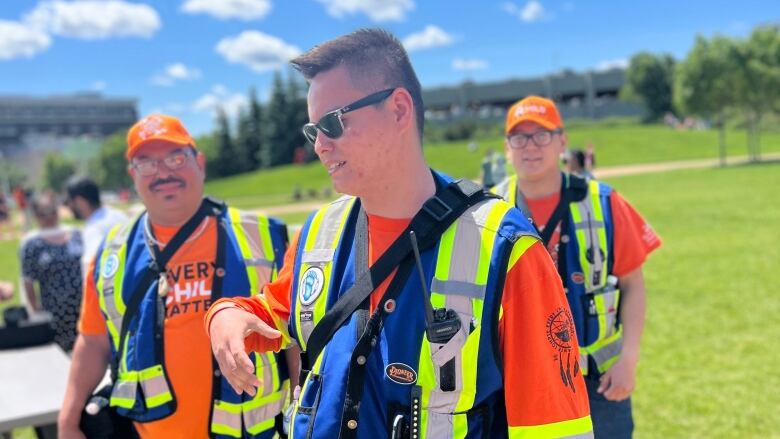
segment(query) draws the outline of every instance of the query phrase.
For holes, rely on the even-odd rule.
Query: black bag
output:
[[[6,308],[3,312],[3,316],[6,326],[0,328],[0,350],[22,348],[43,345],[54,342],[55,332],[50,321],[45,321],[34,323],[29,322],[27,310],[22,306],[13,306]]]
[[[86,407],[82,414],[80,424],[80,429],[88,439],[136,439],[139,437],[135,430],[131,420],[125,417],[119,415],[112,409],[108,405],[112,388],[112,385],[106,385],[94,394],[88,402],[87,406],[95,403],[100,410],[95,414],[88,413]]]

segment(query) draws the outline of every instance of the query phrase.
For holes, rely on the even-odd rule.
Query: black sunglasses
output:
[[[377,104],[390,96],[396,88],[390,88],[369,95],[343,107],[329,112],[324,115],[315,123],[307,123],[302,127],[302,131],[307,140],[313,145],[316,140],[318,130],[331,139],[339,138],[344,133],[344,125],[342,119],[342,115],[370,105]]]

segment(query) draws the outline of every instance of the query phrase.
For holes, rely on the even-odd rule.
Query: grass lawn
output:
[[[583,147],[590,141],[595,145],[597,166],[609,166],[717,157],[717,131],[688,132],[678,131],[659,125],[641,125],[634,123],[604,123],[575,123],[568,131],[570,146]],[[324,169],[317,161],[307,165],[279,167],[271,170],[254,172],[208,182],[206,186],[207,193],[224,199],[236,207],[243,208],[293,203],[292,194],[294,186],[299,186],[305,193],[311,190],[321,194],[324,189],[330,186],[330,181]],[[497,132],[495,137],[477,140],[478,148],[472,153],[467,148],[468,141],[430,144],[425,146],[425,154],[432,167],[457,177],[478,178],[481,160],[488,148],[503,152],[503,138]],[[727,135],[728,152],[730,156],[746,154],[745,143],[745,133],[741,131],[730,131]],[[780,133],[765,133],[762,137],[762,151],[780,151]],[[312,201],[307,195],[306,201]]]
[[[638,438],[754,438],[779,437],[780,425],[777,409],[780,405],[780,375],[777,371],[780,299],[774,287],[774,277],[780,258],[778,223],[780,211],[776,189],[780,184],[780,163],[718,169],[694,170],[617,178],[608,180],[649,219],[664,241],[663,247],[651,256],[645,268],[648,297],[648,310],[637,389],[634,400]]]

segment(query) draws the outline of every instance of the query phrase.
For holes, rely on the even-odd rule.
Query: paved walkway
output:
[[[716,167],[720,165],[719,159],[715,158],[713,159],[702,159],[629,165],[598,168],[594,173],[597,178],[602,178],[640,174],[666,172],[676,170]],[[264,208],[254,209],[255,212],[267,215],[276,215],[293,213],[308,212],[315,210],[322,206],[324,201],[314,202],[298,203],[274,206]],[[731,166],[749,163],[749,156],[733,156],[727,158],[727,165]],[[762,162],[780,160],[780,153],[763,153],[761,157]]]

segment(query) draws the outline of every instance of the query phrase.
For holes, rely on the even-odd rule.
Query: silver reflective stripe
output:
[[[138,382],[134,381],[127,381],[119,380],[113,387],[111,395],[112,398],[118,398],[131,400],[135,400],[138,386]]]
[[[335,250],[330,248],[317,248],[319,249],[306,250],[303,252],[302,259],[302,263],[313,264],[323,263],[330,262],[333,260]]]
[[[226,410],[221,409],[218,402],[215,406],[213,411],[212,420],[212,424],[219,424],[228,426],[236,430],[241,431],[241,413],[232,413]]]
[[[256,425],[275,417],[275,416],[281,412],[284,402],[284,394],[277,399],[266,404],[247,411],[243,412],[244,423],[247,430]]]
[[[246,266],[259,266],[269,268],[273,268],[274,264],[273,261],[262,258],[245,258],[244,261]]]
[[[622,347],[622,337],[620,337],[615,340],[593,352],[589,353],[596,363],[601,370],[602,368],[601,366],[611,359],[619,355],[621,351]]]
[[[277,366],[271,364],[268,357],[274,353],[256,352],[256,367],[262,367],[262,391],[261,396],[268,396],[276,389],[273,389],[273,368]]]
[[[426,434],[426,438],[453,438],[454,434],[453,429],[453,416],[450,414],[438,413],[429,411],[428,414]],[[430,393],[432,398],[435,390]]]
[[[581,370],[582,375],[588,375],[588,356],[581,347],[579,362],[580,372]]]
[[[114,276],[112,276],[108,285],[109,279],[105,279],[103,287],[103,293],[104,301],[109,320],[120,331],[124,315],[120,314],[116,306],[115,293],[115,289],[113,283]],[[118,350],[118,346],[114,348]]]
[[[598,221],[591,219],[589,225],[587,221],[583,221],[583,223],[579,223],[575,224],[575,229],[579,230],[582,229],[588,229],[589,227],[600,228],[605,227],[605,225],[603,221]]]
[[[446,295],[460,295],[482,300],[485,298],[486,285],[477,285],[473,283],[453,280],[443,281],[434,277],[431,284],[431,290]]]
[[[594,434],[591,430],[591,432],[583,433],[564,437],[560,438],[562,439],[592,439],[594,438]]]
[[[319,231],[315,240],[314,249],[331,249],[334,244],[333,241],[341,228],[341,218],[345,208],[349,208],[352,204],[348,202],[351,198],[345,197],[332,203],[327,209],[319,225]]]
[[[165,377],[161,375],[162,376],[158,376],[146,379],[140,381],[140,384],[143,390],[145,397],[147,400],[153,397],[166,393],[170,391]]]
[[[509,189],[510,185],[514,180],[510,178],[511,179],[506,179],[497,185],[492,189],[493,192],[503,198],[507,201],[511,203],[511,200],[507,200],[507,196],[509,195]]]
[[[579,230],[584,230],[585,244],[585,249],[581,248],[579,252],[587,252],[588,249],[594,249],[593,254],[593,263],[588,262],[590,266],[590,271],[585,277],[586,292],[601,286],[593,282],[596,272],[601,272],[604,268],[597,230],[595,223],[591,195],[588,191],[588,196],[583,200],[576,203],[577,207],[580,212],[580,223],[575,223],[575,227]]]

